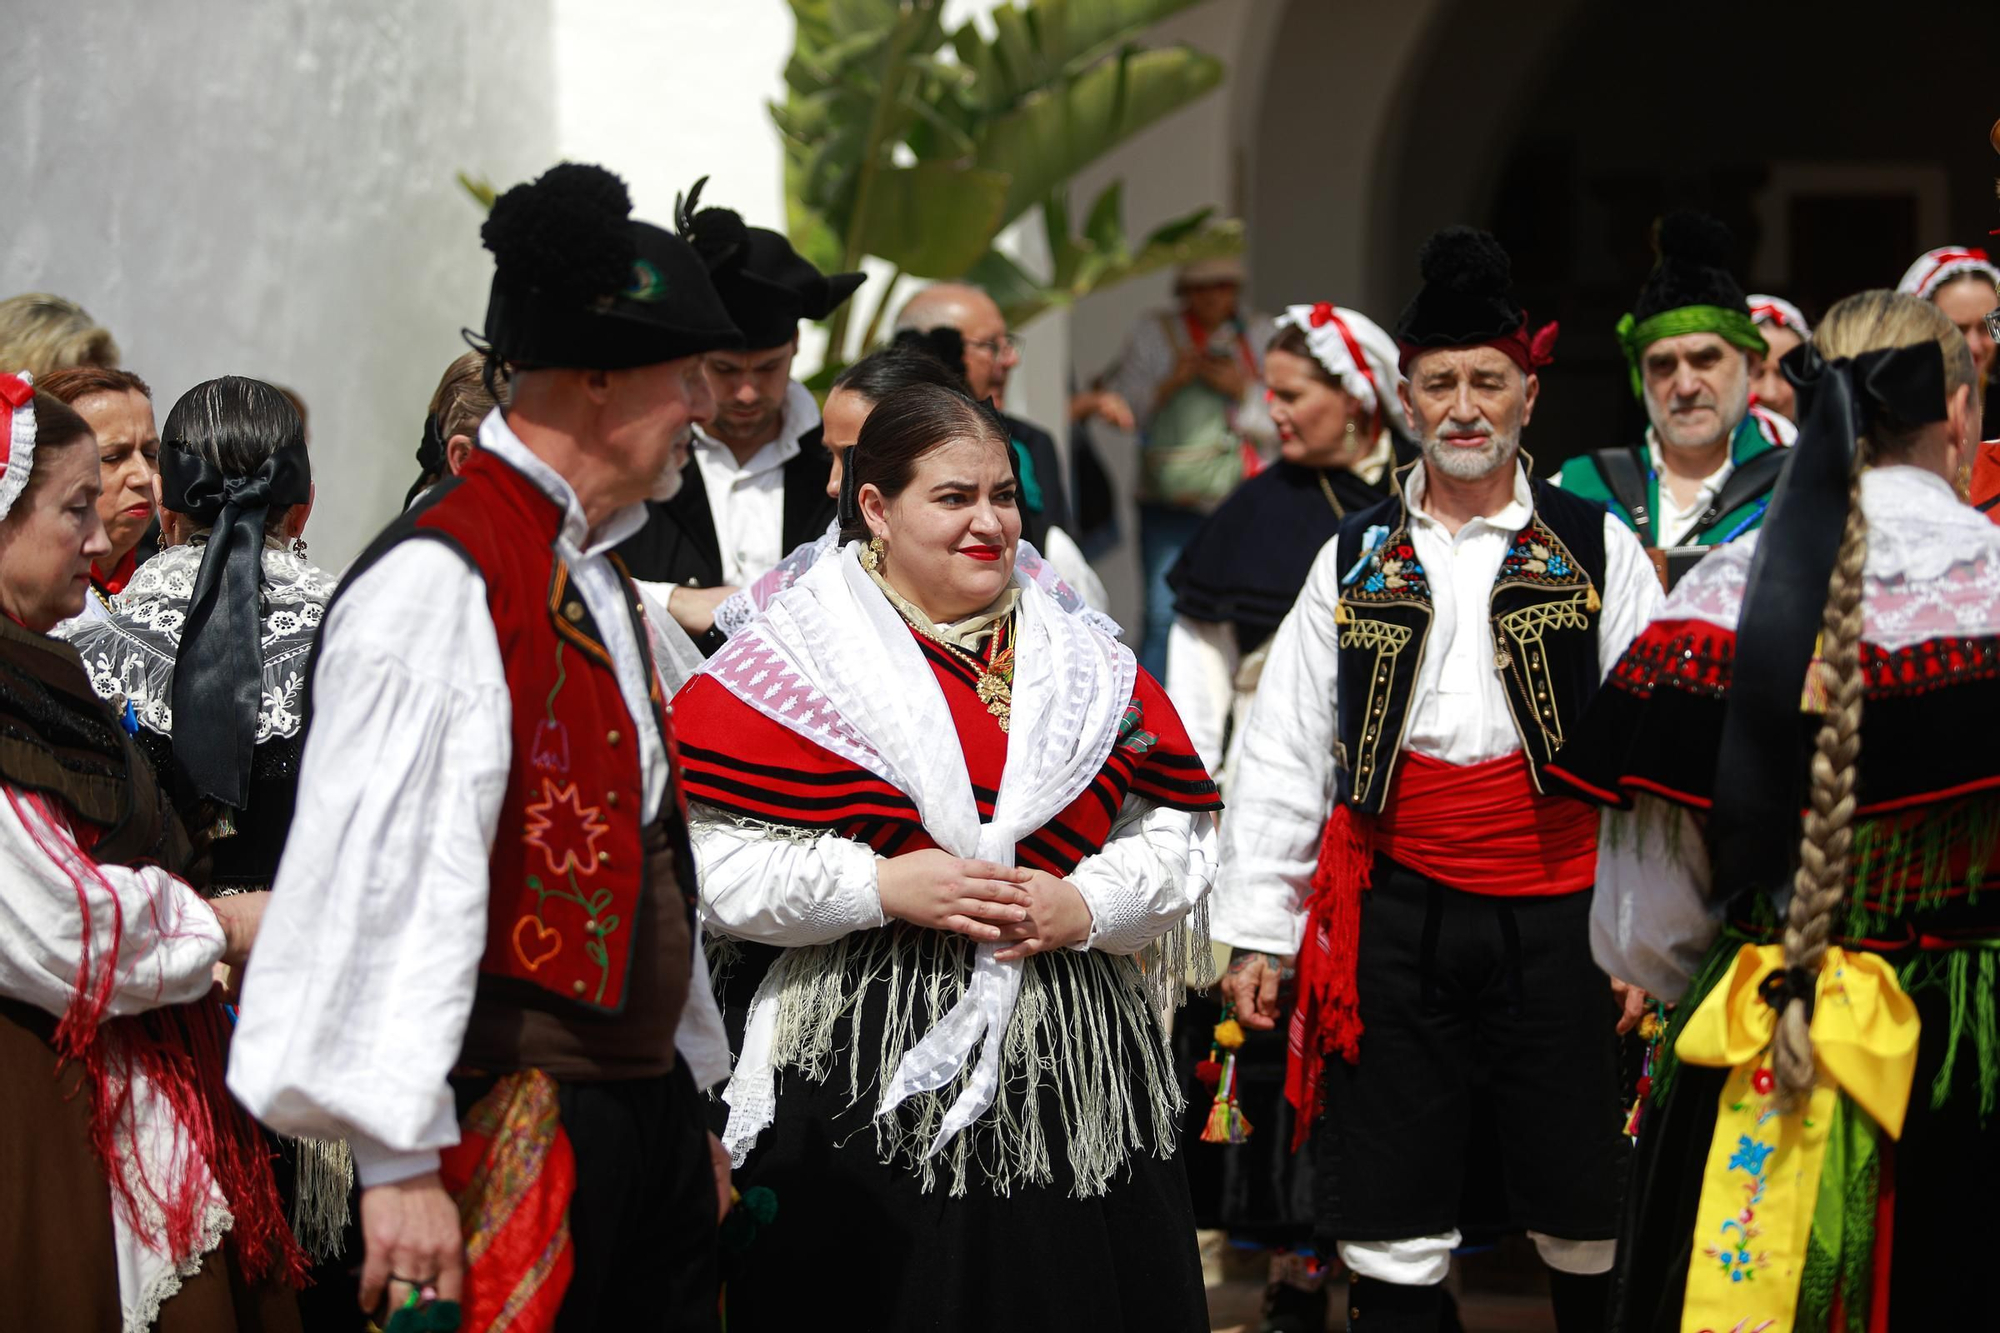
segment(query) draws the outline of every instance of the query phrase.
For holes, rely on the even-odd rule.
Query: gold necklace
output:
[[[996,719],[1002,733],[1009,732],[1011,717],[1011,688],[1014,675],[1015,657],[1013,646],[1009,644],[995,653],[990,662],[983,659],[975,652],[948,641],[924,625],[906,617],[906,622],[921,635],[980,671],[975,686],[976,695]],[[1011,628],[1011,618],[996,623],[989,632],[996,643],[1003,631]]]
[[[1325,468],[1316,469],[1316,476],[1323,494],[1334,512],[1337,518],[1344,519],[1346,511],[1344,507],[1337,498],[1328,478]]]

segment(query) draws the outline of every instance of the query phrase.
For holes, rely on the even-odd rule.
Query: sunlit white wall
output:
[[[292,385],[309,405],[318,500],[307,535],[314,559],[337,568],[395,511],[412,478],[423,411],[443,367],[462,348],[457,330],[480,322],[491,265],[477,241],[478,211],[453,180],[458,169],[515,179],[551,161],[555,143],[548,4],[516,0],[503,23],[477,0],[345,0],[336,6],[307,0],[92,0],[10,7],[0,54],[0,180],[6,181],[7,225],[0,233],[0,296],[45,289],[77,299],[120,340],[126,366],[152,382],[160,418],[193,383],[230,372]]]

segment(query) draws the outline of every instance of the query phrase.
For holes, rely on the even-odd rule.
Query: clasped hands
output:
[[[951,856],[940,849],[926,849],[878,860],[878,890],[885,916],[922,926],[962,934],[978,942],[1003,944],[996,957],[1008,962],[1088,940],[1093,925],[1089,907],[1073,884],[1043,871]]]

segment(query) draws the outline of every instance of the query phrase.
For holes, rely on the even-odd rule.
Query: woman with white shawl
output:
[[[728,1292],[732,1329],[794,1328],[830,1308],[867,1308],[877,1328],[1206,1328],[1186,1178],[1172,1152],[1183,1112],[1161,1023],[1191,959],[1208,953],[1193,914],[1210,886],[1217,795],[1163,692],[1117,641],[1061,610],[1014,566],[1020,525],[1005,430],[986,408],[947,388],[921,384],[887,396],[868,417],[852,463],[864,532],[775,600],[677,696],[676,721],[708,930],[784,950],[758,987],[726,1100],[739,1185],[772,1188],[780,1210]]]

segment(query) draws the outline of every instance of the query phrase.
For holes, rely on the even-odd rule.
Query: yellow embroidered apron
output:
[[[1819,1078],[1802,1113],[1779,1113],[1768,1057],[1778,1014],[1759,992],[1763,981],[1784,966],[1780,945],[1744,945],[1728,973],[1691,1016],[1674,1047],[1682,1062],[1728,1069],[1703,1178],[1682,1318],[1682,1333],[1790,1333],[1836,1100],[1843,1091],[1893,1139],[1900,1136],[1915,1068],[1919,1024],[1916,1008],[1883,958],[1828,947],[1819,970],[1810,1036]]]

